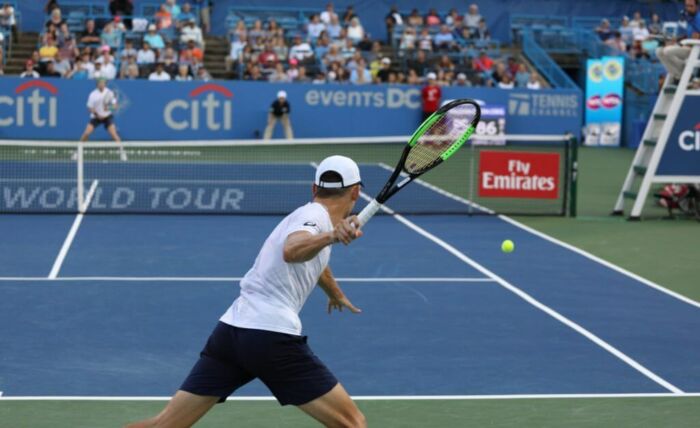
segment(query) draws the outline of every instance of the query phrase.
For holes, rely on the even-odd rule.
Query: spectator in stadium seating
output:
[[[335,62],[343,62],[343,57],[340,53],[338,49],[335,45],[331,45],[331,46],[325,55],[322,60],[322,65],[324,69],[328,67]]]
[[[663,25],[658,14],[654,13],[652,16],[651,21],[648,26],[649,33],[654,36],[658,36],[662,34],[663,29]]]
[[[450,51],[459,50],[458,46],[450,29],[447,25],[442,25],[439,32],[435,35],[434,40],[434,44],[437,50],[448,50]]]
[[[268,36],[268,32],[263,28],[263,24],[261,20],[257,19],[254,23],[252,28],[248,32],[249,40],[255,40],[259,38],[265,38]]]
[[[458,73],[456,77],[455,86],[465,87],[469,87],[473,85],[471,83],[467,78],[467,77],[465,73]]]
[[[12,34],[15,39],[18,37],[15,12],[14,7],[9,3],[5,3],[0,10],[0,26],[7,27],[11,29]]]
[[[58,52],[53,62],[54,66],[54,70],[59,73],[61,77],[65,77],[69,73],[72,68],[71,61],[67,58],[62,56],[60,52]]]
[[[518,72],[519,70],[519,64],[514,57],[510,56],[507,59],[507,63],[506,65],[507,71],[511,76],[515,76]]]
[[[490,33],[486,25],[486,21],[482,18],[478,23],[477,28],[470,32],[471,39],[478,40],[490,40]]]
[[[345,45],[341,48],[340,53],[343,59],[343,63],[349,59],[356,53],[356,49],[354,45],[353,46],[353,42],[350,38],[346,38],[348,39],[345,39]]]
[[[119,78],[124,79],[128,78],[129,67],[134,66],[137,68],[137,76],[138,74],[138,64],[136,63],[136,59],[135,55],[129,55],[125,56],[122,56],[121,59],[119,73]]]
[[[136,58],[138,52],[133,46],[133,41],[129,39],[126,39],[124,44],[124,48],[120,51],[118,55],[120,59],[120,61],[125,61],[130,57]]]
[[[436,66],[437,70],[441,70],[444,72],[453,72],[456,68],[456,66],[448,55],[441,55],[441,56]]]
[[[54,33],[55,35],[55,39],[57,43],[57,45],[60,49],[62,47],[66,40],[72,38],[72,33],[71,33],[67,23],[65,23],[61,25],[61,27]]]
[[[40,74],[36,71],[34,69],[34,63],[32,60],[28,60],[25,64],[25,68],[23,72],[18,76],[21,78],[39,78]]]
[[[159,51],[165,47],[165,43],[161,35],[157,32],[157,28],[155,24],[150,24],[148,28],[148,32],[143,38],[143,42],[146,43],[152,48],[157,51]]]
[[[168,4],[162,4],[159,10],[155,13],[154,18],[157,25],[157,29],[167,29],[173,25],[173,17],[167,5]]]
[[[256,64],[249,63],[245,73],[244,74],[244,80],[259,81],[267,80],[262,74],[258,65]]]
[[[348,5],[343,13],[342,21],[345,26],[350,26],[351,22],[353,19],[358,17],[352,5]]]
[[[289,51],[289,57],[297,59],[300,63],[304,63],[312,60],[314,56],[314,53],[309,43],[303,41],[300,35],[295,36],[293,44]]]
[[[156,62],[156,56],[155,52],[147,41],[144,41],[141,48],[137,53],[136,61],[139,67],[140,68],[145,67],[149,67]]]
[[[287,77],[290,82],[297,80],[300,70],[298,66],[298,61],[295,59],[290,59],[289,62],[289,66],[285,73],[286,73]]]
[[[642,40],[634,40],[634,41],[628,53],[630,59],[635,59],[633,60],[642,59],[650,59],[649,53],[644,49],[642,44]]]
[[[197,17],[192,10],[190,3],[184,3],[181,9],[181,12],[177,18],[176,27],[180,29],[187,25],[187,23],[191,20],[197,21]]]
[[[342,31],[342,27],[336,14],[331,19],[330,24],[325,24],[328,35],[331,39],[338,39],[340,36]]]
[[[350,82],[354,84],[368,84],[372,82],[372,77],[370,72],[366,65],[364,58],[360,57],[357,61],[355,66],[350,74]]]
[[[273,39],[272,46],[275,53],[279,61],[287,61],[289,54],[289,49],[286,44],[285,40],[283,36],[278,36]]]
[[[164,70],[172,77],[177,76],[179,67],[177,60],[178,60],[176,51],[171,47],[167,47],[164,52],[162,59]]]
[[[195,18],[191,18],[181,30],[180,38],[180,42],[184,44],[193,41],[195,45],[203,49],[205,48],[203,35],[201,29],[196,26]]]
[[[278,83],[287,83],[291,81],[288,76],[284,69],[283,63],[277,62],[275,66],[274,70],[269,74],[268,79],[269,82]]]
[[[622,39],[625,43],[626,46],[630,46],[633,40],[633,28],[630,24],[630,20],[626,15],[622,19],[621,25],[619,29]]]
[[[247,38],[248,34],[248,31],[243,20],[239,20],[236,24],[235,28],[231,31],[230,30],[230,34],[232,34],[232,40],[234,41],[238,40],[241,36],[245,35]]]
[[[66,59],[70,62],[74,61],[74,60],[79,54],[76,41],[70,32],[67,36],[63,36],[63,41],[59,48],[59,53],[62,58]]]
[[[515,78],[515,83],[517,87],[526,87],[528,82],[530,79],[531,74],[528,70],[525,64],[522,63],[518,64],[517,72],[514,74]]]
[[[313,84],[325,84],[327,81],[325,73],[321,71],[318,71],[314,76],[311,82]]]
[[[462,15],[461,17],[456,9],[452,8],[448,14],[445,19],[445,24],[452,30],[458,29],[462,26],[463,20]]]
[[[293,139],[293,133],[290,120],[291,106],[287,99],[287,92],[282,90],[277,93],[277,97],[270,107],[268,114],[268,119],[263,138],[266,142],[271,139],[277,121],[280,121],[283,127],[286,139]]]
[[[425,51],[420,50],[416,52],[414,59],[408,61],[408,67],[416,72],[418,76],[425,76],[426,71],[430,69],[430,64],[427,58]]]
[[[311,16],[310,21],[307,25],[307,33],[309,37],[312,41],[317,39],[320,35],[322,31],[326,30],[326,25],[322,22],[320,20],[319,16],[315,14]]]
[[[427,84],[421,89],[422,107],[422,122],[426,119],[439,108],[442,95],[441,87],[437,83],[437,75],[433,72],[427,73]]]
[[[355,44],[359,43],[364,37],[365,33],[364,29],[361,24],[359,18],[355,17],[350,20],[350,23],[347,29],[347,38],[351,40]]]
[[[491,78],[495,83],[499,83],[504,80],[506,76],[510,77],[510,73],[509,73],[505,64],[499,61],[495,63],[495,67],[493,69],[491,73]]]
[[[646,24],[644,20],[641,15],[641,11],[637,11],[633,13],[633,18],[634,19],[630,20],[629,25],[633,28],[639,28],[640,24]]]
[[[166,0],[165,6],[168,11],[171,15],[172,19],[176,20],[179,19],[179,15],[181,14],[181,9],[179,5],[177,4],[177,0]]]
[[[429,28],[423,27],[419,36],[418,37],[418,49],[424,51],[428,52],[432,52],[433,48],[433,37],[429,33]]]
[[[47,36],[44,43],[39,49],[40,61],[43,65],[47,62],[52,61],[58,52],[58,49],[55,43],[53,36]]]
[[[114,64],[113,59],[109,52],[108,47],[107,50],[103,52],[102,56],[96,60],[96,64],[101,64],[101,76],[106,79],[111,80],[115,79],[117,76],[117,70]]]
[[[417,39],[415,27],[405,27],[399,43],[399,49],[402,51],[406,51],[406,53],[412,53],[416,48],[416,43]]]
[[[437,26],[441,24],[441,20],[440,17],[437,12],[434,8],[431,8],[426,15],[425,20],[425,22],[424,20],[426,26]]]
[[[385,19],[386,28],[387,34],[387,43],[391,45],[394,28],[398,25],[400,26],[403,25],[403,19],[401,15],[398,10],[398,5],[392,5],[390,10]],[[415,36],[415,29],[414,34]]]
[[[61,74],[55,70],[55,66],[53,61],[48,61],[46,65],[45,69],[41,75],[41,77],[50,78],[60,78]]]
[[[60,9],[57,8],[52,10],[50,16],[49,20],[45,23],[45,28],[47,28],[48,29],[50,25],[55,25],[53,26],[57,29],[66,21],[62,18],[62,14]]]
[[[423,18],[420,14],[418,10],[419,9],[414,8],[409,15],[406,20],[409,26],[418,27],[422,27],[424,23],[424,19]]]
[[[307,67],[301,66],[297,69],[299,69],[298,74],[294,81],[300,83],[309,83],[312,81],[311,80],[307,73],[306,68]]]
[[[200,12],[200,19],[202,28],[205,34],[209,33],[211,29],[210,20],[211,8],[213,5],[213,0],[191,0],[194,4],[199,6]]]
[[[622,35],[619,31],[615,31],[612,37],[605,41],[605,44],[611,48],[618,53],[622,53],[626,52],[627,48],[626,43],[622,40]]]
[[[381,61],[381,68],[377,71],[376,76],[380,82],[384,83],[388,82],[389,76],[390,71],[391,73],[391,59],[387,57],[383,57]]]
[[[500,82],[498,82],[498,88],[503,89],[513,89],[515,85],[510,75],[511,74],[506,73]]]
[[[646,27],[646,23],[642,20],[640,20],[637,25],[633,27],[633,41],[637,41],[642,42],[649,38],[649,32]]]
[[[479,12],[478,5],[472,3],[469,7],[468,12],[465,14],[463,22],[466,27],[473,31],[479,26],[479,22],[483,19]]]
[[[594,30],[600,39],[601,41],[605,42],[614,36],[614,33],[611,27],[610,23],[608,19],[602,19],[600,24]]]
[[[100,42],[102,45],[106,45],[114,49],[119,49],[121,46],[122,35],[121,31],[114,30],[112,22],[106,24],[100,36]]]
[[[239,37],[239,38],[231,42],[229,54],[225,59],[226,69],[227,71],[231,71],[234,64],[240,64],[242,59],[242,55],[243,51],[247,45],[247,36],[244,32]]]
[[[90,19],[86,21],[85,30],[81,33],[80,43],[82,44],[95,45],[99,44],[101,40],[99,32],[96,28],[94,19]]]
[[[178,68],[178,72],[174,79],[176,81],[192,81],[193,79],[190,73],[189,67],[185,64],[181,64]]]
[[[132,80],[139,79],[140,77],[140,71],[138,66],[134,63],[128,65],[126,75],[126,79]]]
[[[194,41],[190,40],[187,44],[186,48],[182,52],[190,56],[195,62],[195,64],[199,64],[203,63],[204,59],[204,54],[202,50],[195,45]]]
[[[155,70],[149,75],[148,80],[151,81],[170,81],[172,76],[165,71],[163,62],[158,62],[156,65]]]
[[[412,85],[416,85],[420,84],[420,78],[416,72],[412,69],[408,69],[405,80],[405,83]]]
[[[334,16],[338,20],[338,16],[336,12],[335,14],[333,3],[327,3],[325,10],[320,14],[320,19],[324,24],[328,25],[331,21]]]
[[[493,67],[493,61],[487,54],[486,50],[481,50],[478,57],[473,60],[472,67],[474,71],[481,72],[490,72]]]
[[[278,63],[278,59],[270,41],[265,44],[264,50],[259,54],[258,59],[258,63],[261,65],[263,74],[268,75],[273,72],[275,68]]]
[[[527,89],[536,90],[537,90],[541,89],[541,85],[540,78],[536,71],[533,70],[530,74],[530,76],[526,86],[527,86]]]
[[[95,68],[94,64],[91,59],[91,55],[89,51],[85,50],[80,54],[80,67],[77,71],[74,67],[74,73],[78,72],[78,76],[73,75],[72,78],[77,78],[88,79],[93,77]]]
[[[98,62],[94,62],[93,65],[94,66],[93,71],[88,77],[88,79],[101,79],[105,78],[103,75],[102,68],[102,64]]]

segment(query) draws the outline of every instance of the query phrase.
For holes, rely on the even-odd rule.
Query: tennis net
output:
[[[380,190],[398,159],[408,137],[388,137],[279,140],[270,143],[257,140],[182,142],[125,142],[123,146],[128,157],[126,161],[120,159],[120,152],[114,142],[91,142],[87,143],[48,141],[0,140],[0,213],[69,213],[83,211],[94,213],[285,214],[310,199],[315,165],[328,155],[339,154],[351,157],[359,163],[367,195],[373,196]],[[573,156],[576,143],[570,136],[501,136],[496,141],[480,137],[444,164],[427,173],[388,203],[391,208],[404,214],[498,214],[565,215],[571,191]]]

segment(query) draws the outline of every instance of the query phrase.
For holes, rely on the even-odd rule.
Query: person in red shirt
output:
[[[490,71],[493,66],[493,59],[489,58],[485,50],[481,50],[479,57],[473,60],[473,69],[478,72],[483,72]]]
[[[431,72],[427,74],[428,83],[422,88],[421,94],[422,96],[423,113],[422,120],[426,119],[439,108],[441,97],[441,88],[437,85],[436,80],[437,77],[435,73]]]

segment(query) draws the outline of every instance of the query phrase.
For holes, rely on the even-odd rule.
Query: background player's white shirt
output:
[[[293,212],[279,223],[265,241],[256,259],[253,267],[249,270],[241,281],[241,294],[219,320],[225,323],[237,327],[264,330],[296,335],[301,335],[301,322],[298,315],[308,297],[328,263],[331,251],[330,246],[326,246],[311,260],[301,263],[286,263],[283,259],[283,252],[285,241],[290,234],[299,231],[305,231],[315,234],[333,231],[333,226],[330,217],[324,206],[318,203],[308,203]]]
[[[103,119],[111,115],[112,111],[109,109],[117,102],[113,92],[108,88],[106,88],[102,91],[96,88],[90,94],[87,103],[87,107],[91,109],[97,113],[97,115],[91,113],[91,118]]]

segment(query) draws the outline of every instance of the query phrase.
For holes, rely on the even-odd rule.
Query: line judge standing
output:
[[[284,131],[286,139],[293,139],[293,133],[289,116],[291,111],[291,107],[288,100],[286,91],[281,90],[277,93],[277,97],[271,105],[268,115],[268,120],[263,139],[266,141],[271,139],[274,128],[278,120],[281,121]]]

